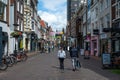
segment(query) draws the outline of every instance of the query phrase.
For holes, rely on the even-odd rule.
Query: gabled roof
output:
[[[46,28],[46,24],[45,24],[44,20],[40,20],[40,23],[43,28]]]

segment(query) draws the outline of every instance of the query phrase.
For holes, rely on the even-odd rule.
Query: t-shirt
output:
[[[66,58],[66,54],[64,50],[61,51],[60,49],[58,52],[58,57],[61,58]]]

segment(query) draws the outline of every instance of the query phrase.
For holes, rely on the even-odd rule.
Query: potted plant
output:
[[[20,32],[15,31],[10,34],[12,37],[18,37],[23,34]]]

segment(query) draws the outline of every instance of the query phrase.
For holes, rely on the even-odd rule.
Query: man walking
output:
[[[77,70],[76,69],[78,57],[78,50],[75,46],[74,44],[71,49],[70,56],[72,59],[72,61],[73,71]]]

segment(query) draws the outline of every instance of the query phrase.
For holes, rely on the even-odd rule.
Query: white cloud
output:
[[[46,21],[47,23],[48,21],[50,25],[51,24],[56,21],[57,21],[57,20],[56,16],[51,13],[49,13],[45,11],[38,11],[38,13],[42,19]]]
[[[53,10],[55,11],[56,10],[63,4],[67,1],[65,0],[39,0],[40,3],[40,1],[44,3],[43,4],[46,9]]]
[[[61,29],[66,27],[66,17],[67,19],[66,15],[67,16],[66,12],[67,14],[66,9],[66,5],[68,4],[64,5],[62,5],[66,3],[65,2],[66,0],[38,0],[41,1],[44,3],[44,7],[49,10],[45,11],[46,10],[38,10],[38,14],[39,14],[41,18],[47,22],[48,22],[48,25],[52,26],[52,27],[54,31],[59,30],[63,30]]]

